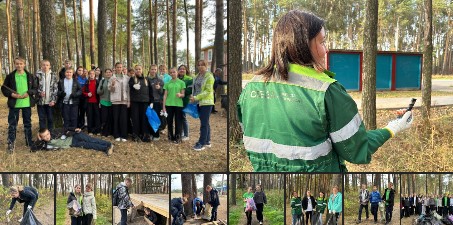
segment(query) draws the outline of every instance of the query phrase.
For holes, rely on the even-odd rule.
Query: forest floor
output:
[[[413,225],[415,221],[418,217],[419,216],[414,215],[416,216],[404,217],[401,219],[401,225]]]
[[[433,172],[440,172],[451,171],[453,167],[449,159],[453,158],[453,136],[451,135],[453,132],[453,106],[431,107],[430,126],[427,126],[422,123],[421,113],[418,109],[414,109],[414,121],[410,129],[400,133],[389,140],[372,155],[371,163],[362,165],[350,163],[346,163],[349,172],[370,172],[374,171],[385,172],[390,172],[394,171],[401,172],[424,172],[428,171]],[[235,172],[248,172],[253,170],[242,143],[230,143],[230,171]],[[394,110],[377,110],[377,127],[385,127],[389,121],[395,119],[395,115]]]
[[[190,140],[177,145],[168,141],[165,134],[161,134],[161,139],[155,142],[147,143],[137,143],[130,140],[124,143],[115,143],[112,137],[101,139],[114,142],[114,153],[109,157],[103,152],[75,148],[53,151],[40,151],[32,153],[25,145],[22,117],[17,128],[16,149],[14,154],[6,154],[8,124],[7,120],[8,110],[5,97],[1,96],[0,101],[0,114],[5,116],[0,117],[0,158],[0,171],[12,171],[16,172],[23,171],[46,172],[81,172],[85,171],[94,172],[135,172],[146,171],[175,172],[179,171],[190,172],[225,172],[227,168],[227,119],[225,113],[211,114],[210,120],[211,130],[211,141],[212,147],[198,152],[192,149],[198,140],[200,123],[198,119],[188,117],[190,136]],[[38,126],[38,119],[36,107],[32,111],[33,138],[37,136]],[[219,104],[216,108],[221,111]]]
[[[292,219],[291,208],[290,204],[287,204],[286,207],[286,214],[285,218],[286,222],[287,225],[291,225],[292,223]],[[343,224],[342,220],[343,214],[340,214],[339,221],[338,220],[338,225],[342,225]],[[323,218],[323,224],[326,224],[327,220],[327,215],[328,214],[324,213]],[[345,224],[347,224],[349,225],[350,223],[345,222]],[[304,214],[304,218],[305,220],[305,216]],[[326,210],[327,212],[327,209]]]
[[[39,189],[39,198],[37,202],[33,211],[38,221],[45,225],[54,225],[54,205],[53,190],[45,191]],[[5,214],[3,213],[0,216],[0,224],[17,225],[21,224],[17,221],[22,217],[23,209],[23,204],[16,202],[15,206],[12,211],[10,215],[10,221],[8,224]],[[5,212],[6,212],[9,207],[9,204],[11,200],[9,194],[0,194],[0,212]]]
[[[227,216],[228,218],[227,211],[228,207],[227,202],[227,195],[221,195],[219,196],[220,204],[217,210],[217,218],[218,220],[227,221]],[[199,217],[196,219],[195,219],[190,216],[188,216],[188,220],[183,224],[193,224],[198,225],[210,222],[206,221],[208,220],[204,220]],[[203,196],[197,196],[202,199]],[[214,224],[212,223],[210,223],[210,224]]]
[[[399,225],[400,223],[400,213],[399,204],[395,203],[395,205],[393,209],[392,221],[391,221],[390,225]],[[345,224],[357,224],[358,210],[354,213],[349,215],[345,215]],[[361,225],[374,225],[374,219],[373,215],[369,211],[369,218],[370,219],[366,220],[366,214],[364,210],[362,212],[362,220]],[[378,213],[378,224],[383,224],[386,222],[379,219],[381,218],[379,212]],[[385,218],[385,213],[384,216]],[[370,210],[370,206],[369,209]]]

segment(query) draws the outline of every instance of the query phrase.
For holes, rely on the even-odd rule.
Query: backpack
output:
[[[256,205],[253,199],[254,198],[248,198],[246,204],[246,210],[244,210],[248,212],[255,211],[257,210]]]
[[[116,188],[113,193],[112,205],[114,206],[118,206],[119,203],[121,199],[119,198],[119,194],[118,190],[123,187],[125,186],[121,186],[121,187]],[[127,188],[126,191],[127,193]]]

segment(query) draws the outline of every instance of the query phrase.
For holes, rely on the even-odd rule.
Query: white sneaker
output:
[[[115,141],[120,142],[121,140],[121,138],[116,138]]]
[[[153,136],[152,141],[159,141],[160,139],[160,137],[154,137]]]
[[[184,141],[188,141],[189,139],[189,137],[184,136],[184,138],[183,136],[181,140]]]
[[[211,148],[213,146],[209,143],[207,144],[205,144],[204,147]]]
[[[127,139],[121,138],[122,143],[123,142],[127,142]]]
[[[61,140],[64,140],[68,137],[66,135],[62,135],[61,138]]]
[[[264,223],[260,221],[260,225],[262,225]]]
[[[23,216],[22,218],[18,220],[19,224],[23,219]]]

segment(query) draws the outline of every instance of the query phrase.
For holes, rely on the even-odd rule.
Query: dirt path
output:
[[[162,134],[159,141],[148,143],[137,143],[130,141],[123,143],[114,142],[112,137],[102,139],[115,143],[113,155],[107,158],[106,153],[76,148],[53,151],[42,151],[31,153],[25,145],[22,118],[20,118],[17,129],[16,148],[15,153],[11,155],[6,153],[7,142],[6,144],[8,122],[7,121],[8,110],[5,97],[0,96],[0,115],[5,115],[0,118],[0,171],[62,172],[81,172],[85,171],[94,172],[113,172],[117,171],[126,172],[156,171],[165,172],[223,172],[227,170],[227,122],[226,115],[212,114],[210,118],[212,147],[198,152],[192,149],[199,137],[200,119],[194,119],[188,116],[190,140],[177,145],[168,142],[166,134]],[[38,120],[36,106],[32,111],[32,118],[33,138],[37,136]],[[191,163],[195,161],[204,163]],[[215,108],[220,109],[220,105]]]
[[[259,225],[259,223],[256,217],[256,211],[255,211],[253,212],[252,213],[252,225]],[[246,225],[247,223],[247,219],[245,213],[242,214],[243,216],[238,224],[239,225]],[[270,225],[269,221],[263,216],[263,224],[266,225]]]
[[[388,224],[391,225],[399,225],[400,223],[400,211],[399,207],[395,207],[400,204],[395,203],[395,205],[393,208],[392,221]],[[370,211],[369,213],[369,218],[370,219],[366,220],[366,216],[365,212],[362,212],[362,223],[359,224],[362,225],[375,225],[373,216]],[[345,224],[356,224],[357,220],[358,212],[354,212],[356,213],[353,215],[345,215]],[[380,216],[378,211],[378,224],[382,224],[386,223],[384,221],[380,221]]]
[[[53,199],[42,205],[41,206],[41,207],[35,209],[34,213],[38,220],[40,222],[44,225],[53,225],[54,223],[55,212],[54,211],[54,203]]]

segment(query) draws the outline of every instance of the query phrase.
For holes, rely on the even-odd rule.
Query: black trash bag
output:
[[[329,218],[326,225],[337,225],[337,221],[336,214],[330,213],[328,215]]]
[[[321,224],[320,217],[320,213],[316,211],[313,211],[312,214],[311,224],[314,225],[319,225]]]
[[[32,210],[30,209],[28,209],[25,214],[20,224],[21,225],[42,225],[37,219]]]

